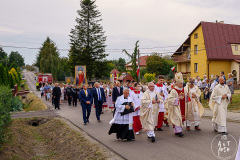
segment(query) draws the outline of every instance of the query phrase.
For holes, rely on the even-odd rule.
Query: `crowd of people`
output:
[[[77,107],[77,101],[80,102],[82,109],[84,126],[88,124],[92,108],[95,108],[96,120],[101,123],[101,115],[106,111],[112,111],[113,115],[113,118],[110,122],[111,126],[108,134],[116,133],[117,139],[127,140],[131,140],[135,139],[135,134],[139,135],[141,130],[147,131],[147,136],[152,140],[150,141],[155,142],[155,131],[162,131],[163,124],[167,126],[172,125],[174,129],[173,130],[176,136],[184,137],[183,129],[186,125],[186,131],[191,131],[191,126],[194,126],[195,131],[201,131],[200,124],[204,109],[201,103],[201,95],[204,94],[203,98],[208,100],[209,106],[213,112],[213,126],[215,131],[223,134],[227,134],[226,123],[227,107],[231,100],[231,96],[234,92],[233,84],[234,82],[232,73],[231,75],[230,73],[227,81],[223,71],[219,76],[215,75],[215,79],[208,79],[205,74],[202,81],[198,75],[196,78],[188,78],[186,82],[183,80],[183,76],[180,72],[175,74],[175,78],[171,80],[166,80],[164,76],[159,76],[157,82],[153,81],[148,83],[138,83],[134,81],[127,83],[123,83],[117,82],[113,84],[108,83],[106,84],[96,82],[93,87],[85,84],[79,86],[73,85],[57,84],[59,83],[49,85],[47,84],[38,86],[42,97],[49,101],[55,106],[55,109],[60,109],[60,104],[64,101],[68,102],[69,106]]]

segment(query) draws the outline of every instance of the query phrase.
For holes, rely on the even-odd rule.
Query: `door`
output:
[[[43,77],[43,81],[44,83],[48,82],[48,78],[47,77]]]

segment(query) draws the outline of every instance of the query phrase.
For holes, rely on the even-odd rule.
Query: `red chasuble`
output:
[[[180,108],[182,117],[182,121],[185,121],[185,99],[184,88],[181,90],[177,90],[179,89],[173,88],[177,91],[178,95],[182,94],[183,95],[183,99],[178,101],[180,101]]]

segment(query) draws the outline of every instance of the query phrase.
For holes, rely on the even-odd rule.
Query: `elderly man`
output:
[[[140,119],[142,124],[142,128],[146,130],[147,130],[147,136],[152,139],[150,140],[153,142],[155,142],[155,135],[154,130],[158,123],[158,116],[160,107],[163,102],[162,96],[155,90],[155,86],[153,82],[150,82],[148,85],[148,90],[144,92],[144,93],[141,100],[140,115]]]
[[[101,122],[100,117],[100,116],[102,112],[102,104],[107,101],[106,100],[105,94],[103,88],[102,89],[97,81],[94,85],[96,87],[92,90],[92,94],[94,101],[94,103],[96,111],[96,115],[98,122]]]
[[[226,84],[225,86],[225,81],[224,77],[220,77],[219,79],[219,83],[214,89],[210,99],[209,106],[212,110],[213,111],[213,115],[212,120],[215,132],[220,132],[224,135],[228,134],[227,131],[226,125],[227,109],[228,105],[230,102],[231,97],[231,93],[228,86]]]
[[[54,99],[54,103],[55,109],[60,109],[59,104],[60,99],[61,95],[61,90],[58,83],[56,83],[54,88],[53,89],[53,93],[52,94]]]
[[[200,131],[201,129],[199,127],[201,116],[203,115],[204,111],[204,109],[202,105],[199,101],[199,97],[201,96],[201,92],[199,88],[198,87],[194,85],[194,81],[193,80],[189,82],[189,85],[188,85],[184,88],[185,94],[188,98],[188,105],[186,105],[186,110],[187,116],[186,114],[187,122],[187,131],[190,131],[190,127],[191,125],[195,125],[195,129],[196,131]]]
[[[130,96],[129,98],[129,89],[125,89],[122,96],[118,97],[117,100],[115,104],[115,109],[116,109],[114,117],[110,122],[112,125],[109,131],[109,135],[113,133],[117,133],[116,137],[119,139],[123,140],[126,139],[129,141],[135,139],[133,129],[133,114],[134,110],[130,111],[131,108],[132,105],[133,107],[133,100]],[[124,114],[125,111],[129,111],[130,112],[128,112]]]
[[[175,74],[176,85],[172,91],[171,92],[168,99],[168,118],[169,122],[173,124],[175,135],[179,135],[177,136],[182,137],[184,136],[182,132],[183,123],[185,120],[185,111],[186,103],[185,91],[183,87],[183,77],[181,73],[181,72]]]

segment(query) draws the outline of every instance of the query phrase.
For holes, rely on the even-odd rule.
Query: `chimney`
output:
[[[224,24],[224,21],[220,21],[219,23]]]

